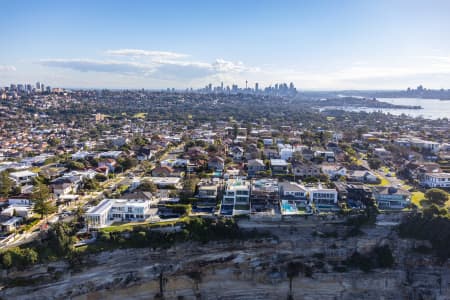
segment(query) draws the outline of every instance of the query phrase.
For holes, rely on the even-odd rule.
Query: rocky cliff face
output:
[[[344,230],[340,225],[320,223],[305,225],[297,222],[276,224],[242,222],[243,227],[263,227],[279,238],[231,242],[217,242],[205,244],[187,243],[163,250],[141,249],[118,250],[89,256],[84,259],[82,270],[73,271],[65,261],[38,266],[25,271],[13,271],[1,274],[4,280],[33,279],[34,285],[8,287],[0,292],[1,299],[150,299],[161,298],[161,291],[165,299],[286,299],[290,293],[287,263],[294,261],[299,262],[310,271],[292,277],[292,295],[293,299],[439,299],[450,299],[450,263],[440,264],[432,257],[411,251],[418,242],[399,239],[389,226],[376,226],[364,229],[364,235],[348,238],[339,238]],[[344,267],[343,262],[356,250],[361,253],[368,253],[377,245],[390,245],[395,259],[395,266],[389,269],[377,269],[367,272],[352,268]],[[325,232],[331,229],[338,232],[338,237],[328,238],[317,236],[314,232]]]

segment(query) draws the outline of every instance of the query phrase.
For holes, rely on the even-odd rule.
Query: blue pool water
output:
[[[295,206],[290,204],[286,202],[284,202],[283,204],[282,202],[282,207],[284,211],[289,212],[294,212],[296,211],[296,207]]]

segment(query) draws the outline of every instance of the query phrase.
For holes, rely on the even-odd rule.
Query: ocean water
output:
[[[342,109],[349,111],[361,111],[372,112],[379,111],[396,115],[400,115],[404,114],[413,117],[422,117],[427,119],[450,118],[450,101],[448,100],[431,99],[409,98],[376,98],[380,101],[398,105],[405,105],[420,106],[424,109],[388,109],[357,107],[345,107]]]

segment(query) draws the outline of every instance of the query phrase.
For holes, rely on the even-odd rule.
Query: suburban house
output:
[[[273,145],[273,139],[271,138],[264,138],[263,141],[264,146],[269,146]]]
[[[238,146],[234,146],[231,150],[231,153],[232,157],[236,160],[241,160],[244,154],[244,150],[243,148]]]
[[[446,173],[440,172],[442,173],[425,173],[421,178],[420,184],[425,187],[432,188],[449,188],[450,186],[450,173]]]
[[[311,161],[314,157],[314,151],[310,150],[312,149],[307,148],[303,148],[301,151],[301,156],[302,156],[304,160]]]
[[[407,175],[414,179],[418,179],[418,180],[422,181],[424,177],[427,173],[441,173],[443,172],[439,164],[438,163],[430,162],[421,162],[413,161],[406,165],[405,170],[407,173]]]
[[[373,154],[380,159],[384,161],[386,160],[390,160],[392,157],[392,153],[384,148],[376,148],[373,150]]]
[[[335,162],[335,153],[332,151],[323,151],[319,150],[314,152],[314,158],[320,158],[324,160],[322,161],[329,162]]]
[[[244,214],[250,212],[250,182],[245,180],[239,179],[230,179],[226,181],[225,186],[222,202],[221,209],[221,214],[226,215]]]
[[[308,189],[302,185],[299,184],[294,182],[281,182],[279,183],[280,189],[280,198],[283,202],[283,200],[289,201],[293,201],[296,203],[296,207],[305,207],[308,203]]]
[[[208,161],[208,168],[217,171],[223,171],[224,169],[225,162],[224,159],[218,156],[217,156],[210,158]]]
[[[104,167],[108,168],[109,173],[110,172],[114,172],[117,164],[116,160],[111,158],[106,158],[98,163],[98,166],[99,168]]]
[[[363,170],[352,170],[347,173],[347,180],[350,181],[354,182],[371,183],[375,183],[379,180],[377,176],[373,173],[369,171]]]
[[[142,147],[137,153],[137,159],[140,161],[144,161],[149,160],[153,157],[153,153],[151,149],[146,147]]]
[[[11,205],[1,211],[0,215],[3,217],[11,217],[18,216],[24,219],[28,219],[29,218],[33,215],[32,206],[30,205]]]
[[[12,172],[9,175],[10,179],[11,179],[17,184],[15,185],[20,185],[32,182],[32,180],[33,178],[38,176],[38,174],[27,170],[22,171]]]
[[[108,151],[100,153],[97,155],[101,158],[108,158],[115,159],[115,160],[119,158],[123,153],[122,151]]]
[[[109,173],[109,169],[108,167],[103,165],[103,166],[98,167],[95,169],[95,173],[96,172],[105,176],[107,176]]]
[[[79,151],[71,155],[73,161],[74,160],[84,160],[90,157],[94,157],[94,154],[90,152],[84,151]]]
[[[251,205],[251,209],[252,213],[274,214],[279,204],[279,187],[277,179],[262,178],[257,180],[252,180],[251,189],[250,199]]]
[[[346,176],[347,172],[347,170],[345,167],[335,164],[323,164],[321,168],[322,172],[327,175],[332,179],[334,179],[338,178],[342,176]]]
[[[414,137],[404,137],[398,139],[394,141],[395,144],[406,147],[412,147],[417,148],[421,150],[428,151],[433,153],[437,153],[440,149],[441,146],[440,143],[429,141]]]
[[[288,160],[292,158],[294,150],[292,146],[293,145],[285,144],[278,144],[277,146],[279,151],[280,157],[280,158],[284,160]]]
[[[348,207],[363,207],[372,201],[373,194],[371,189],[364,185],[359,183],[358,184],[350,183],[337,182],[335,183],[338,194],[338,198],[341,203],[346,203]]]
[[[310,176],[316,176],[320,175],[320,167],[314,164],[310,163],[293,163],[292,169],[295,176],[303,177]]]
[[[281,157],[276,149],[264,149],[263,152],[265,158],[268,159],[278,159]]]
[[[288,174],[289,170],[289,163],[282,159],[271,159],[270,162],[270,166],[273,174]]]
[[[266,166],[262,160],[258,159],[251,159],[253,160],[249,160],[247,164],[247,171],[249,176],[253,176],[257,174],[266,170]]]
[[[77,192],[82,183],[82,177],[83,176],[80,175],[76,176],[66,176],[60,177],[51,181],[50,186],[49,186],[51,190],[56,198],[60,198],[62,196]]]
[[[261,152],[258,148],[256,144],[252,144],[248,145],[247,149],[245,149],[245,157],[247,160],[256,159],[260,158],[261,156]]]
[[[167,166],[173,168],[186,168],[189,163],[189,159],[177,158],[175,159],[167,159],[160,162],[161,166]]]
[[[150,217],[150,201],[144,200],[115,199],[114,199],[104,199],[96,206],[89,209],[85,214],[86,222],[90,228],[100,228],[108,225],[114,222],[119,222],[128,221],[132,222],[137,221],[143,221],[149,217]]]
[[[57,167],[54,165],[48,165],[46,166],[41,168],[40,172],[39,170],[39,175],[47,179],[54,179],[64,175],[64,174],[67,170],[67,168],[63,167]]]
[[[173,176],[174,172],[174,169],[168,166],[161,166],[155,168],[151,171],[151,175],[154,177],[169,177]],[[174,177],[176,177],[175,175]]]
[[[411,194],[407,191],[393,187],[374,187],[373,191],[373,195],[376,201],[379,208],[382,209],[402,209],[406,207],[410,202],[410,198]]]
[[[149,179],[159,188],[166,188],[173,187],[177,189],[181,189],[181,178],[179,177],[150,177]]]
[[[208,208],[211,212],[211,207],[213,211],[215,207],[217,202],[218,192],[219,186],[217,183],[211,182],[200,182],[197,187],[198,192],[197,195],[198,200],[196,204],[197,208],[197,209]]]
[[[9,219],[1,223],[0,222],[1,227],[1,231],[4,232],[9,233],[14,231],[21,225],[23,220],[22,217],[13,217]]]
[[[309,199],[311,203],[314,203],[316,208],[322,210],[334,210],[338,209],[337,205],[338,199],[338,194],[336,190],[337,189],[333,189],[323,188],[319,183],[319,187],[312,187],[308,189],[309,191]]]

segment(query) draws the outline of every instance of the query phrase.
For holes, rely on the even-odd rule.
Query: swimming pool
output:
[[[281,206],[283,214],[284,213],[290,214],[295,213],[299,212],[298,211],[297,207],[295,203],[296,202],[291,202],[284,200],[282,200]]]

